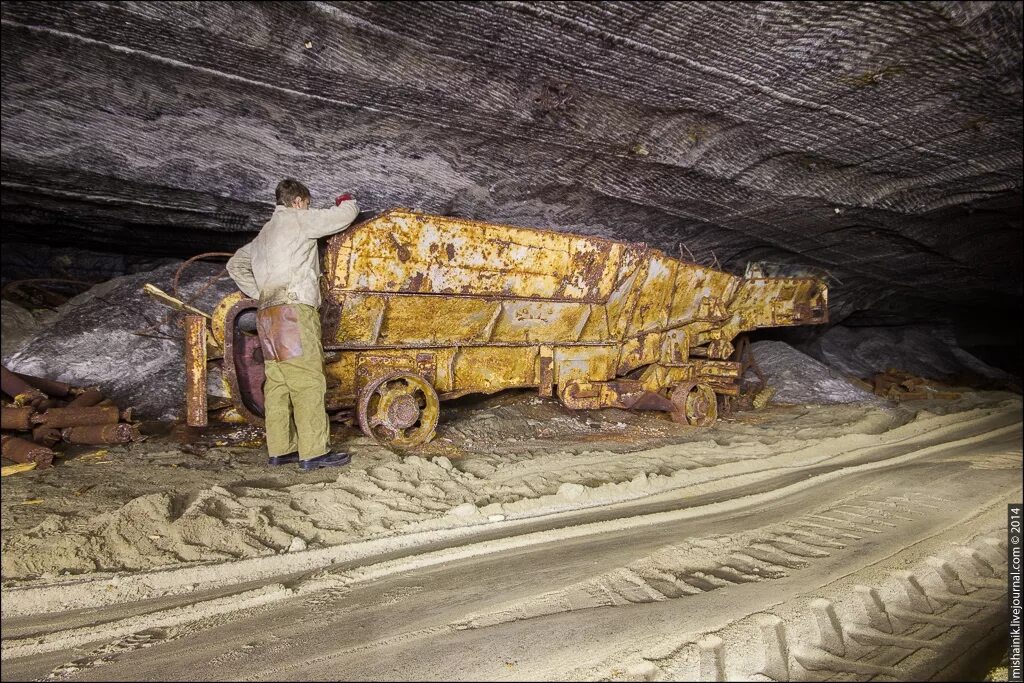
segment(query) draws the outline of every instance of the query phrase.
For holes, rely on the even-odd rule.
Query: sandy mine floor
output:
[[[380,447],[350,429],[339,428],[336,440],[354,451],[353,464],[343,469],[303,473],[294,466],[267,467],[259,430],[227,426],[200,432],[180,427],[135,445],[108,447],[78,447],[53,469],[23,473],[4,479],[2,501],[3,583],[68,574],[148,569],[182,563],[240,559],[386,537],[489,519],[528,516],[647,496],[745,472],[817,463],[890,432],[892,440],[920,429],[934,418],[955,423],[977,411],[1020,402],[1014,394],[970,393],[956,401],[818,406],[773,406],[762,412],[740,412],[711,428],[695,429],[676,425],[663,415],[615,410],[574,412],[528,393],[504,394],[482,401],[466,401],[447,410],[436,440],[413,455],[401,455]]]
[[[999,537],[999,505],[1019,497],[1021,396],[1002,392],[967,392],[953,401],[773,407],[720,420],[713,428],[686,429],[657,414],[616,411],[572,412],[529,393],[513,393],[449,406],[435,442],[413,455],[392,453],[341,427],[337,437],[355,453],[351,467],[302,474],[293,466],[268,468],[256,430],[227,426],[199,432],[151,427],[148,441],[123,447],[79,449],[52,469],[5,477],[2,500],[4,678],[158,679],[204,629],[220,629],[216,646],[200,635],[206,674],[176,664],[174,677],[235,678],[235,662],[255,658],[247,676],[270,679],[347,677],[315,651],[296,644],[318,642],[357,679],[499,678],[674,679],[714,673],[718,639],[734,643],[729,676],[749,677],[757,667],[750,657],[734,654],[766,618],[807,613],[808,588],[845,609],[852,590],[844,576],[876,577],[881,591],[899,570],[927,571],[956,542],[990,554]],[[803,677],[854,666],[810,636],[817,649],[782,648]],[[694,633],[681,637],[669,605],[688,595],[722,619],[688,624]],[[855,665],[905,675],[923,664],[868,649]],[[326,644],[324,627],[351,618],[365,625]],[[626,630],[617,606],[651,604]],[[995,592],[1000,570],[989,557],[982,588]],[[142,649],[161,658],[134,656],[128,669],[105,666]],[[941,671],[960,671],[958,662],[942,660]],[[917,649],[934,650],[919,632]]]

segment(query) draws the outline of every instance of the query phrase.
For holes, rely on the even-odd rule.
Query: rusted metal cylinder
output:
[[[24,403],[37,403],[48,398],[43,392],[29,384],[4,366],[0,366],[0,389],[4,393],[16,399],[22,396],[25,396]]]
[[[17,463],[26,463],[35,462],[40,469],[50,466],[55,455],[51,449],[21,438],[10,435],[3,435],[0,439],[0,454],[4,458]]]
[[[75,398],[69,402],[67,407],[81,408],[94,406],[104,401],[104,395],[96,388],[89,388],[80,394]]]
[[[51,448],[61,441],[61,433],[59,429],[43,425],[35,427],[32,431],[32,440],[41,445]]]
[[[2,407],[2,420],[0,420],[0,428],[7,430],[13,430],[26,431],[32,429],[31,417],[35,411],[32,407]]]
[[[63,429],[61,434],[64,441],[74,444],[117,444],[137,440],[142,437],[137,426],[123,423],[118,424],[94,425],[70,427]]]
[[[185,337],[186,401],[187,425],[192,426],[208,426],[207,408],[207,390],[206,321],[204,317],[197,315],[188,315],[185,319]]]
[[[59,428],[89,425],[97,425],[117,423],[121,415],[120,410],[115,406],[94,406],[81,408],[76,407],[52,408],[43,413],[33,416],[32,421],[37,424],[43,424],[50,427]]]
[[[48,379],[33,376],[15,372],[15,375],[32,386],[42,391],[51,397],[57,397],[62,398],[67,396],[71,392],[73,387],[69,384]]]

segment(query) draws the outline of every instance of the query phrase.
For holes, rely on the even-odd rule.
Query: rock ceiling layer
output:
[[[832,273],[834,319],[855,313],[903,319],[1021,306],[1022,80],[1021,3],[440,3],[408,2],[216,3],[2,3],[2,205],[5,242],[75,244],[94,249],[184,256],[243,243],[267,218],[275,184],[284,174],[306,179],[321,206],[336,192],[353,191],[369,212],[401,205],[433,212],[638,241],[738,272],[748,260],[809,264]]]

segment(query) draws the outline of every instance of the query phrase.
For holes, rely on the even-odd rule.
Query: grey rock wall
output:
[[[273,187],[286,174],[306,180],[319,206],[341,191],[354,191],[369,215],[392,206],[647,242],[676,255],[682,243],[696,260],[739,272],[748,260],[808,264],[831,272],[833,321],[864,310],[911,320],[972,316],[989,325],[984,309],[1021,307],[1021,3],[712,3],[560,2],[2,3],[2,209],[5,239],[184,257],[202,251],[237,248],[261,225],[271,208]]]

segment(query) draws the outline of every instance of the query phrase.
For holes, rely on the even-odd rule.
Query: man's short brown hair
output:
[[[310,200],[310,193],[307,187],[302,183],[292,178],[286,178],[277,185],[275,193],[277,204],[290,207],[295,199]]]

